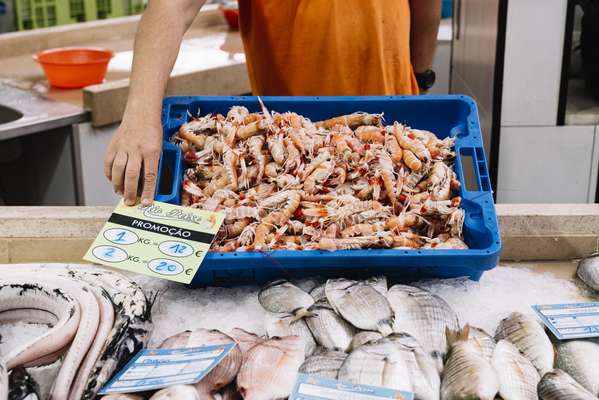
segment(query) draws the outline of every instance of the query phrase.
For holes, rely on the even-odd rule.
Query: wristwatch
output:
[[[430,69],[420,73],[415,73],[416,78],[419,88],[423,91],[428,91],[434,84],[436,79],[436,75],[434,71]]]

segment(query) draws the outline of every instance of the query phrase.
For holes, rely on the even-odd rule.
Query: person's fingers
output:
[[[140,172],[141,166],[141,160],[140,156],[136,155],[129,155],[125,172],[124,185],[124,196],[125,204],[129,206],[135,205],[137,197],[137,192],[139,181]]]
[[[109,148],[106,153],[104,160],[104,173],[110,182],[111,181],[112,175],[112,168],[114,160],[116,155],[114,151],[110,148]]]
[[[143,162],[144,171],[143,182],[143,189],[141,197],[143,206],[147,206],[151,204],[153,200],[154,195],[156,186],[157,178],[158,156],[147,156]]]
[[[116,155],[112,164],[111,178],[113,183],[114,191],[118,194],[123,194],[123,180],[127,163],[128,157],[126,153],[120,152],[116,154]]]

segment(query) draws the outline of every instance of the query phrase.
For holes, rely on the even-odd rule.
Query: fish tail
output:
[[[290,323],[292,323],[304,318],[309,317],[313,317],[317,315],[313,312],[308,310],[305,308],[299,308],[293,312],[295,316],[291,319]]]

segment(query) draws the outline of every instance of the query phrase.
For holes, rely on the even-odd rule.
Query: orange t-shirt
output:
[[[408,0],[239,0],[240,26],[253,93],[257,95],[398,95],[419,93],[410,60],[410,10]]]

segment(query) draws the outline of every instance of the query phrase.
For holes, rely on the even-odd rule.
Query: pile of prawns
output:
[[[214,114],[196,118],[182,125],[174,138],[184,153],[187,166],[182,187],[182,205],[225,213],[225,221],[214,241],[211,251],[292,250],[331,250],[377,248],[424,248],[467,249],[462,237],[464,213],[457,195],[460,186],[452,167],[455,156],[452,138],[439,139],[432,132],[410,128],[398,122],[385,126],[382,114],[354,113],[314,123],[307,118],[292,112],[281,113],[269,112],[261,101],[262,112],[251,113],[244,106],[232,106],[226,116]]]

